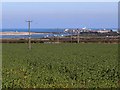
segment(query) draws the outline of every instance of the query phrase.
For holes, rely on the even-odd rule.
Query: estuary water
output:
[[[66,36],[71,34],[69,34],[64,32],[64,31],[66,28],[41,28],[39,29],[31,29],[30,32],[41,32],[44,34],[33,34],[32,33],[31,38],[42,38],[49,37],[62,36]],[[0,35],[0,38],[27,38],[30,36],[26,35]],[[0,29],[0,32],[28,32],[28,29]],[[90,28],[88,29],[95,30],[99,30],[104,28]],[[118,30],[115,28],[107,28],[105,29],[114,30]],[[67,28],[69,29],[75,29],[73,28]],[[55,35],[55,33],[53,34],[54,33],[52,32],[57,32]],[[49,32],[49,34],[45,33],[48,32]],[[60,32],[58,33],[60,34],[57,34],[58,32]]]
[[[30,32],[40,32],[44,34],[33,34],[32,33],[31,38],[39,38],[52,37],[59,36],[63,36],[68,35],[64,33],[64,29],[59,29],[55,28],[57,29],[31,29]],[[30,36],[26,35],[0,35],[0,38],[27,38]],[[5,32],[28,32],[28,29],[3,29],[0,31]],[[53,32],[58,32],[55,34],[51,33]],[[60,32],[60,34],[56,34],[59,32]],[[50,33],[47,33],[48,32]]]

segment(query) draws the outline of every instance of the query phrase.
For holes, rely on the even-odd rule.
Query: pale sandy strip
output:
[[[30,34],[27,32],[0,32],[0,35],[28,35]],[[30,33],[31,35],[34,34],[49,34],[47,33],[39,33],[32,32]]]

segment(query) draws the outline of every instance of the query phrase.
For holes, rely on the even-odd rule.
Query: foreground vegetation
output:
[[[112,88],[118,87],[118,80],[119,76],[118,71],[118,66],[117,58],[118,54],[117,53],[118,45],[116,44],[33,44],[31,50],[28,50],[27,46],[29,46],[26,44],[3,44],[3,53],[2,55],[3,59],[2,63],[3,63],[2,71],[3,79],[3,83],[2,81],[3,88],[98,88],[98,87],[103,88],[107,88],[114,87]]]

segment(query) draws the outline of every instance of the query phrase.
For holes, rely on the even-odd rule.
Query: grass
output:
[[[3,80],[2,84],[3,88],[99,88],[109,88],[113,87],[114,88],[118,87],[118,80],[119,76],[118,71],[118,58],[117,60],[118,54],[118,45],[116,44],[69,44],[65,43],[67,44],[32,44],[32,49],[28,50],[27,46],[29,45],[25,44],[3,44],[2,63],[2,70]]]

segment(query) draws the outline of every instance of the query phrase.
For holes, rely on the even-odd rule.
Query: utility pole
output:
[[[57,41],[59,44],[59,29],[57,28],[58,33],[57,37]]]
[[[79,36],[80,32],[77,28],[77,34],[78,32],[77,39],[78,44],[79,43],[79,39],[80,37]]]
[[[73,34],[73,30],[71,30],[71,42],[72,44]]]
[[[28,42],[28,49],[31,50],[31,39],[30,30],[30,26],[32,21],[29,20],[25,22],[28,22],[28,31],[29,35]]]

